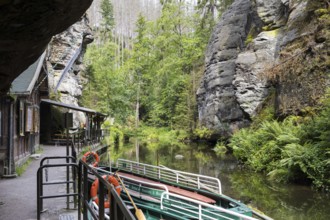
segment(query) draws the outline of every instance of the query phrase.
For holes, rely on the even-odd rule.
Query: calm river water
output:
[[[269,216],[276,220],[330,220],[330,195],[328,194],[313,191],[307,186],[280,184],[268,181],[266,176],[243,170],[239,167],[236,160],[232,156],[228,155],[217,157],[214,152],[207,147],[202,145],[186,145],[173,147],[152,145],[140,145],[137,149],[134,144],[114,149],[110,149],[111,159],[123,158],[155,165],[162,165],[179,170],[207,175],[219,178],[222,184],[223,193],[246,204],[250,205],[260,210]]]

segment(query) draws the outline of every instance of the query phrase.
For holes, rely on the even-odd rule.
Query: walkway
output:
[[[35,220],[37,217],[36,186],[36,179],[37,169],[39,168],[40,160],[45,157],[50,156],[66,156],[66,146],[43,146],[43,152],[40,159],[34,159],[33,161],[24,173],[19,177],[11,179],[0,179],[0,220]],[[44,208],[45,212],[41,215],[43,220],[58,220],[60,214],[64,214],[69,215],[75,219],[77,219],[77,210],[66,210],[66,198],[57,198],[55,199],[44,199]],[[60,180],[65,181],[66,177],[65,167],[61,168],[49,168],[48,173],[49,178],[48,181],[58,181]],[[65,185],[44,186],[44,195],[62,194],[66,192]],[[59,162],[65,162],[63,160]]]

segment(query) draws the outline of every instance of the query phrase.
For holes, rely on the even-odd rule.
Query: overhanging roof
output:
[[[13,81],[11,86],[10,93],[12,94],[23,95],[27,95],[31,94],[32,91],[39,76],[43,63],[45,55],[45,51],[40,57],[23,72]]]
[[[92,114],[93,114],[105,117],[107,115],[96,111],[92,109],[87,108],[73,105],[63,103],[48,99],[41,99],[41,103],[46,103],[52,105],[66,108],[70,109],[87,113]]]

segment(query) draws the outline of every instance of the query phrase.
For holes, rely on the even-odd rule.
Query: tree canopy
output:
[[[203,69],[204,52],[210,33],[205,34],[203,29],[199,28],[202,17],[188,11],[185,3],[181,1],[164,1],[160,18],[154,21],[147,21],[144,16],[140,15],[136,23],[136,36],[131,43],[131,48],[121,47],[122,43],[114,41],[114,37],[109,32],[113,26],[113,13],[110,1],[104,0],[101,5],[104,22],[101,32],[107,32],[107,39],[100,45],[94,45],[88,48],[86,55],[86,61],[90,64],[87,69],[90,80],[85,90],[83,99],[85,105],[97,105],[97,108],[110,114],[118,121],[124,122],[135,113],[136,102],[139,101],[139,118],[147,124],[158,127],[165,126],[188,129],[193,126],[197,110],[195,98],[196,86]],[[123,63],[118,64],[120,59]]]

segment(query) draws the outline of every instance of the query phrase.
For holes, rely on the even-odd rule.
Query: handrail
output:
[[[70,187],[69,184],[72,183],[73,185],[73,189],[75,194],[76,192],[76,183],[77,185],[76,178],[76,174],[77,170],[75,169],[74,168],[72,172],[73,174],[72,179],[74,180],[70,181],[69,179],[69,175],[67,172],[67,176],[66,181],[60,182],[56,182],[48,183],[48,167],[44,167],[45,169],[45,178],[47,183],[42,183],[42,185],[50,185],[61,184],[65,184],[66,182],[66,189],[68,194],[70,190],[69,187]],[[73,156],[53,156],[51,157],[45,157],[40,161],[40,165],[39,168],[42,167],[45,160],[50,161],[48,160],[59,159],[66,159],[67,164],[68,163],[70,158],[71,160],[71,162],[74,163],[76,162],[76,158]],[[40,190],[41,196],[43,193],[43,187],[41,187]],[[74,197],[75,205],[75,209],[76,207],[76,197]],[[67,200],[67,209],[69,206],[69,204]],[[42,177],[42,172],[41,174],[41,179]],[[68,173],[68,168],[67,171]]]
[[[190,218],[207,219],[216,219],[220,218],[231,219],[237,219],[237,218],[245,220],[256,220],[258,219],[248,216],[217,206],[211,205],[207,203],[196,200],[175,194],[171,193],[164,192],[161,196],[161,208],[162,210],[166,209],[173,213],[179,214],[185,216],[189,216]]]
[[[97,171],[97,170],[81,160],[79,160],[79,182],[78,189],[80,201],[79,206],[82,205],[83,211],[83,219],[86,220],[88,219],[88,212],[92,215],[94,219],[98,219],[103,220],[105,219],[105,215],[104,198],[106,194],[105,187],[110,193],[110,219],[115,220],[135,220],[135,218],[132,214],[128,209],[114,188],[110,183],[103,179],[103,178]],[[89,189],[88,188],[88,172],[95,176],[99,181],[99,206],[98,215],[95,214],[95,210],[89,205],[88,196]]]
[[[68,192],[65,194],[61,194],[44,196],[43,193],[43,185],[49,185],[51,184],[47,184],[43,183],[43,177],[42,173],[43,169],[53,167],[72,167],[76,170],[78,170],[78,165],[74,163],[66,163],[64,164],[49,164],[43,165],[38,168],[37,175],[37,219],[40,220],[41,216],[41,211],[43,207],[43,199],[45,199],[63,197],[78,196],[79,193],[72,193]],[[51,185],[57,184],[65,184],[74,183],[75,181],[76,180],[70,181],[69,180],[65,181],[52,182]],[[78,201],[79,203],[79,199],[78,197]],[[42,163],[44,160],[43,158]],[[79,211],[79,206],[78,209]]]
[[[128,180],[132,182],[137,183],[141,186],[141,185],[144,186],[148,186],[161,188],[165,189],[163,190],[168,193],[169,191],[167,186],[163,184],[153,183],[148,182],[141,180],[137,180],[133,178],[128,177],[118,174],[123,180]],[[94,169],[98,171],[99,172],[101,172],[109,175],[113,175],[115,173],[108,171],[107,171],[103,169],[95,167]]]
[[[145,164],[123,159],[117,159],[117,166],[120,170],[124,170],[137,173],[148,177],[166,181],[172,182],[194,188],[203,189],[216,193],[222,194],[221,182],[218,178],[206,176],[204,175],[196,174],[185,172],[180,171],[153,165]]]
[[[139,187],[144,186],[148,186],[161,188],[165,189],[163,190],[168,193],[169,191],[166,185],[160,184],[150,183],[143,181],[139,180],[135,180],[135,179],[119,175],[122,179],[128,180],[132,182],[137,183],[141,186]]]
[[[178,176],[181,177],[187,181],[198,185],[198,189],[202,188],[201,187],[206,189],[210,191],[213,191],[213,189],[199,181],[197,181],[188,177],[186,177],[189,175],[195,175],[197,174],[193,174],[184,172],[179,172],[175,170],[173,170],[165,166],[161,165],[161,167],[174,173]],[[220,181],[219,179],[215,179],[220,182],[218,183],[220,187],[219,192],[219,194],[222,194]],[[183,174],[181,173],[185,173],[187,175],[187,176],[181,175]],[[198,175],[199,177],[204,175]],[[199,179],[198,177],[197,180]],[[205,175],[204,177],[206,177]]]
[[[75,162],[76,158],[72,156],[53,156],[51,157],[44,157],[40,162],[40,167],[43,166],[43,162],[46,160],[53,159],[72,159],[72,162]]]

